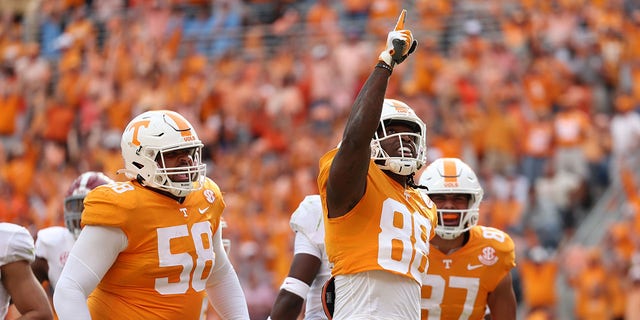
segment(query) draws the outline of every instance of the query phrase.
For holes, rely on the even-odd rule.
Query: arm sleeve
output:
[[[104,275],[110,268],[120,252],[127,247],[127,236],[118,228],[94,226],[85,226],[70,253],[55,289],[53,301],[59,319],[91,319],[87,304],[87,297],[96,287]],[[96,248],[101,248],[97,252]]]
[[[206,289],[209,300],[218,314],[223,319],[235,319],[242,320],[249,319],[249,315],[246,300],[237,275],[233,267],[230,262],[222,244],[220,226],[213,237],[213,242],[216,259],[212,272],[208,280]]]
[[[294,251],[294,255],[304,253],[302,254],[307,254],[312,255],[316,257],[322,261],[322,252],[306,235],[301,232],[296,232],[295,235]]]

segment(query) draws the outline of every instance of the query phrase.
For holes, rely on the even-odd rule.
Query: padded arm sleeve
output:
[[[230,262],[222,244],[221,233],[221,228],[218,228],[213,238],[213,242],[216,259],[212,272],[208,280],[206,289],[209,300],[216,311],[222,319],[233,319],[242,320],[249,319],[248,309],[245,296],[236,273]]]
[[[87,304],[87,298],[113,264],[119,253],[127,247],[127,238],[120,228],[93,226],[85,226],[82,231],[69,256],[56,287],[53,300],[56,312],[60,319],[91,319]],[[97,252],[96,248],[101,248]]]

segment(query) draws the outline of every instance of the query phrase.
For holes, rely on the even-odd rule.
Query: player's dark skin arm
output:
[[[31,267],[32,269],[34,274],[39,282],[42,283],[48,280],[48,269],[49,269],[47,260],[41,257],[36,257],[35,261],[31,263]]]
[[[340,147],[332,163],[327,183],[327,202],[328,218],[334,218],[342,216],[351,210],[360,200],[365,192],[367,175],[371,153],[370,144],[379,123],[389,77],[391,72],[383,68],[376,67],[367,80],[355,100],[346,125]]]
[[[16,308],[21,315],[20,319],[53,319],[52,309],[46,294],[44,290],[33,274],[29,264],[26,260],[21,260],[4,265],[0,268],[2,284],[10,295]]]
[[[302,298],[297,295],[285,290],[280,290],[272,308],[271,315],[271,320],[293,320],[297,319],[302,309],[304,301]],[[302,281],[309,285],[311,285],[317,274],[321,265],[321,260],[312,255],[300,253],[294,256],[289,272],[288,277],[292,277]]]
[[[492,320],[516,320],[517,304],[512,284],[512,278],[510,273],[507,273],[505,277],[501,280],[496,288],[488,294],[487,301],[490,311]]]

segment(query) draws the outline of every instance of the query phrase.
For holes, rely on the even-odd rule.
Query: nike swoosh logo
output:
[[[472,270],[485,266],[481,264],[477,265],[474,265],[468,264],[467,267],[468,270]]]
[[[209,206],[208,206],[204,208],[199,208],[198,210],[200,214],[204,214],[209,208]]]

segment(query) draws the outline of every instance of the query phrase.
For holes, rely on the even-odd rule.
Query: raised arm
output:
[[[410,31],[403,28],[407,10],[403,10],[393,31],[389,32],[386,49],[380,54],[378,63],[356,97],[343,134],[341,144],[331,166],[327,184],[327,202],[328,216],[332,218],[344,215],[357,204],[364,194],[366,186],[366,178],[371,154],[370,143],[380,121],[381,112],[389,78],[395,65],[404,61],[408,55],[414,51],[417,45]]]

